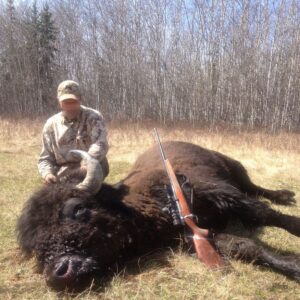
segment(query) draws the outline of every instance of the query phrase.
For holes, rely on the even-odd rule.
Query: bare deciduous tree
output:
[[[275,131],[279,129],[296,130],[300,127],[300,47],[300,3],[296,0],[273,1],[269,0],[245,0],[223,1],[183,0],[172,1],[166,0],[113,0],[109,1],[83,0],[53,0],[48,13],[52,13],[53,25],[58,31],[54,40],[55,56],[51,56],[50,70],[54,72],[52,81],[45,76],[45,63],[37,60],[40,54],[41,44],[36,48],[34,29],[35,15],[42,11],[43,5],[38,2],[34,13],[34,4],[14,4],[13,0],[0,3],[0,62],[1,114],[10,112],[29,115],[48,112],[52,113],[55,106],[48,108],[55,95],[55,87],[60,80],[71,78],[79,81],[84,87],[87,104],[100,109],[110,118],[138,120],[153,120],[166,123],[181,121],[211,126],[222,124],[238,127],[242,126],[250,128],[263,127]]]

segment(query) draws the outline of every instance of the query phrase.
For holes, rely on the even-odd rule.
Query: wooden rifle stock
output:
[[[166,167],[177,198],[180,204],[181,209],[181,213],[185,223],[191,230],[193,234],[192,238],[197,255],[198,259],[202,261],[207,267],[212,268],[216,268],[224,266],[224,261],[212,245],[209,240],[209,230],[200,228],[194,223],[193,216],[189,208],[184,195],[178,181],[174,171],[169,160],[166,158],[165,163]]]
[[[197,255],[198,259],[202,261],[207,267],[211,268],[216,268],[224,266],[224,262],[219,254],[212,245],[209,240],[209,231],[206,229],[199,228],[195,223],[193,219],[193,215],[191,212],[184,195],[176,176],[172,166],[169,160],[165,156],[160,140],[158,133],[156,129],[154,129],[156,136],[157,141],[159,145],[162,159],[171,184],[174,199],[178,200],[180,208],[179,209],[180,218],[184,220],[185,224],[189,227],[193,234],[192,238]]]

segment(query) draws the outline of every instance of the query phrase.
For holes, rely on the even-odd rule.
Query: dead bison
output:
[[[165,185],[168,183],[157,146],[154,146],[138,158],[130,173],[123,182],[115,186],[103,184],[99,191],[97,176],[97,162],[88,158],[88,171],[86,176],[74,173],[67,182],[43,187],[32,196],[26,203],[17,224],[18,238],[22,250],[27,253],[34,253],[45,275],[48,284],[58,290],[67,288],[73,290],[84,286],[95,276],[101,277],[107,273],[111,266],[142,254],[161,246],[176,246],[182,228],[174,227],[169,215],[162,210],[167,200]],[[296,236],[300,236],[300,218],[283,214],[272,209],[265,203],[258,200],[261,195],[275,203],[288,204],[294,203],[294,193],[287,190],[271,191],[258,186],[251,182],[244,167],[238,162],[220,153],[208,150],[189,143],[179,142],[166,142],[164,146],[166,154],[172,163],[177,174],[183,174],[190,179],[194,194],[193,209],[199,220],[199,226],[211,229],[213,240],[219,252],[225,257],[232,257],[265,265],[296,280],[300,280],[300,256],[278,254],[261,245],[257,245],[253,240],[225,233],[224,230],[229,220],[237,219],[247,227],[272,226],[283,228]]]

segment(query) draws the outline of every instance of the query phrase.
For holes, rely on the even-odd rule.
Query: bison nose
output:
[[[59,261],[55,266],[53,272],[53,276],[58,278],[67,279],[71,279],[76,276],[82,265],[82,259],[79,257],[62,257]]]
[[[79,257],[74,257],[64,256],[59,259],[54,265],[50,266],[46,271],[46,278],[47,284],[57,290],[62,290],[69,287],[72,287],[78,277],[79,274],[82,267],[83,259]]]
[[[88,283],[89,280],[93,273],[98,270],[96,261],[91,258],[83,257],[76,255],[69,256],[65,256],[61,257],[52,265],[50,265],[45,269],[46,281],[48,285],[57,290],[62,290],[66,289],[76,291],[74,290],[79,290]]]
[[[68,258],[66,258],[62,260],[55,266],[53,273],[54,276],[64,278],[71,277],[76,274],[76,271],[81,264],[81,262],[77,260],[75,261],[72,260]]]
[[[65,260],[61,262],[57,265],[56,266],[56,267],[53,272],[56,277],[62,277],[68,273],[69,267],[70,266],[69,261],[70,260],[66,259]]]

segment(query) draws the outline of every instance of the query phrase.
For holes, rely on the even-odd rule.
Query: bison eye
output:
[[[90,208],[86,207],[86,203],[83,199],[77,198],[71,198],[65,202],[64,206],[61,211],[60,214],[60,218],[64,221],[69,221],[73,220],[75,221],[86,222],[90,219],[91,213]]]
[[[85,222],[90,218],[90,210],[87,208],[79,206],[77,209],[75,207],[75,211],[74,215],[76,220],[79,220]]]

